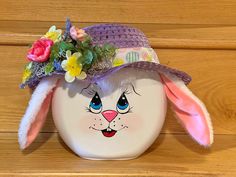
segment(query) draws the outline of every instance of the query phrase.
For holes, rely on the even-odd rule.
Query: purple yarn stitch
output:
[[[118,48],[124,48],[141,47],[145,47],[150,48],[150,46],[148,40],[144,34],[143,32],[142,32],[138,29],[131,27],[123,25],[115,24],[98,24],[100,25],[95,25],[84,28],[83,28],[86,32],[88,34],[92,37],[94,46],[95,45],[102,45],[108,43],[113,45],[117,47]]]

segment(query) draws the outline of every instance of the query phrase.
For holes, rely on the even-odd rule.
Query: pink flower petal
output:
[[[28,52],[27,57],[30,61],[41,62],[47,61],[49,59],[50,53],[50,49],[53,44],[53,41],[49,39],[41,38],[43,39],[40,39],[33,43],[32,47],[31,48]]]

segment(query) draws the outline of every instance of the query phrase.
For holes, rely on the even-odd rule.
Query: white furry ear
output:
[[[58,77],[48,77],[41,80],[41,81],[34,91],[32,95],[27,109],[21,121],[18,133],[18,139],[20,146],[21,149],[24,149],[30,145],[34,140],[37,136],[45,121],[47,116],[48,111],[50,106],[53,93],[53,89],[57,86]]]
[[[210,146],[213,142],[213,132],[211,120],[208,112],[204,104],[186,87],[183,81],[173,76],[166,74],[162,74],[159,76],[161,76],[164,86],[165,92],[168,98],[172,104],[172,108],[181,124],[186,130],[193,138],[195,140],[200,144],[204,146]]]

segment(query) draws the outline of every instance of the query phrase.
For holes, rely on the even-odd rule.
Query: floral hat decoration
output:
[[[23,88],[28,85],[31,88],[35,88],[42,78],[58,74],[65,75],[65,80],[70,83],[76,79],[85,80],[89,80],[94,83],[97,79],[102,78],[125,67],[131,67],[159,72],[167,72],[175,75],[187,84],[191,81],[191,77],[186,73],[160,64],[156,54],[150,47],[147,39],[141,31],[135,28],[116,24],[110,24],[96,25],[81,29],[78,28],[72,25],[69,19],[67,19],[64,34],[61,29],[57,29],[56,26],[52,26],[46,34],[33,43],[27,54],[27,58],[29,62],[25,67],[20,87]],[[126,48],[132,48],[132,52]]]

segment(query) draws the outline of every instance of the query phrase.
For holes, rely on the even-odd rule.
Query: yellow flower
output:
[[[57,42],[58,40],[62,40],[61,39],[62,30],[58,29],[56,29],[56,26],[51,26],[49,30],[45,35],[44,37],[45,37],[52,40],[52,41]]]
[[[77,52],[72,55],[71,56],[71,51],[68,50],[66,53],[67,60],[62,61],[61,65],[64,70],[66,71],[65,78],[66,81],[71,83],[72,82],[77,78],[81,80],[85,79],[87,76],[85,72],[83,71],[82,70],[82,64],[77,60],[81,57],[81,53]]]
[[[32,73],[30,69],[26,67],[23,73],[22,79],[22,83],[24,83],[28,80]]]
[[[121,58],[115,58],[113,61],[113,65],[114,67],[119,66],[124,64],[124,60]]]

